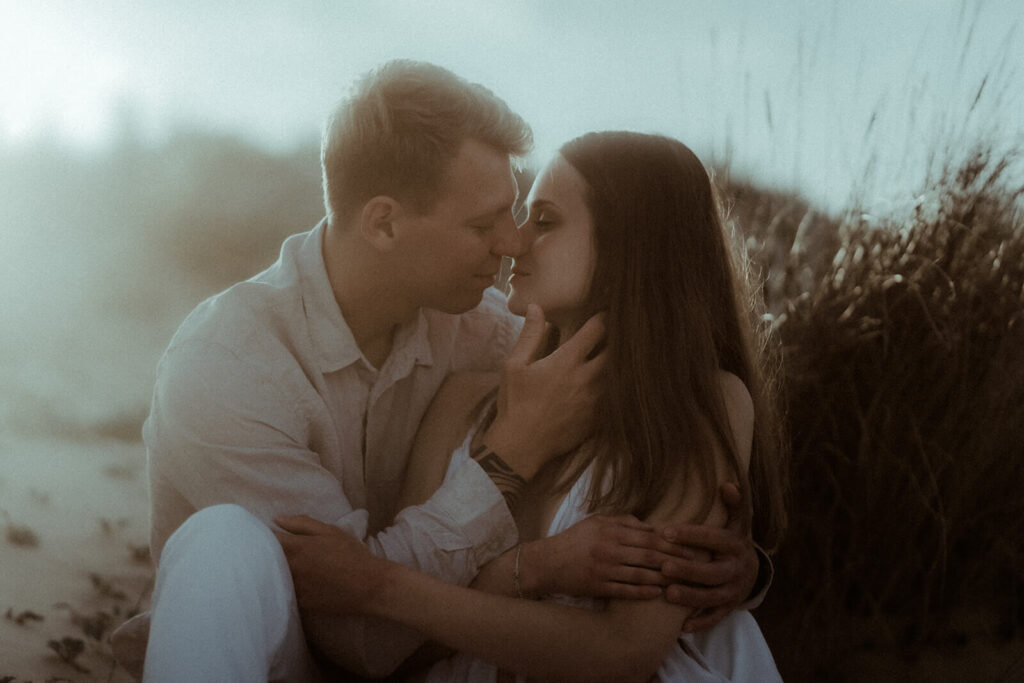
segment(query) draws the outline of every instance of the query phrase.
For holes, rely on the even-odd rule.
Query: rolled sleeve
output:
[[[476,462],[470,461],[462,464],[426,503],[405,509],[396,517],[394,525],[367,539],[367,544],[375,555],[412,567],[450,583],[467,586],[478,573],[480,567],[515,545],[517,538],[515,523],[501,494]],[[321,652],[359,675],[381,677],[390,674],[427,639],[419,632],[388,621],[370,618],[352,618],[312,614],[306,616],[307,634]]]
[[[482,566],[514,545],[518,537],[516,527],[506,502],[491,479],[474,460],[468,460],[460,465],[453,474],[424,505],[403,511],[398,517],[411,516],[415,526],[415,518],[421,514],[436,514],[442,518],[446,518],[459,530],[461,538],[460,547],[472,551],[472,563],[456,576],[454,570],[447,582],[468,585]]]

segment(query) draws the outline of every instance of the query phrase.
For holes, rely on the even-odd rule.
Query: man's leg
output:
[[[276,539],[266,525],[238,505],[220,505],[201,510],[186,521],[168,541],[162,553],[154,594],[144,681],[155,683],[166,681],[215,682],[244,681],[317,681],[318,673],[305,643],[288,566]]]

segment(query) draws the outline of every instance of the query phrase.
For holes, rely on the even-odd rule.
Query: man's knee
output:
[[[146,657],[147,673],[154,661],[162,670],[172,671],[174,658],[186,653],[201,653],[197,660],[225,661],[226,653],[233,653],[229,660],[270,668],[276,659],[303,655],[305,646],[288,566],[279,543],[266,523],[238,505],[217,505],[200,510],[187,519],[168,540],[160,560],[154,593],[149,647]],[[268,680],[264,672],[244,680]]]
[[[173,562],[177,555],[186,554],[194,558],[199,556],[219,565],[234,564],[253,568],[267,566],[280,570],[287,567],[280,545],[268,526],[264,522],[242,507],[234,504],[220,504],[199,510],[186,520],[167,542],[160,563]]]
[[[240,534],[248,536],[262,537],[270,533],[267,525],[246,509],[236,504],[220,504],[201,509],[190,516],[181,528],[190,527],[196,529],[195,533],[209,534],[218,536]]]

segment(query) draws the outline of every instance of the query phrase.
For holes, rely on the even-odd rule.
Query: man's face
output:
[[[402,238],[399,242],[400,256],[408,266],[403,275],[404,288],[419,306],[454,313],[466,312],[479,304],[485,289],[493,284],[503,256],[517,256],[519,240],[511,209],[517,197],[517,188],[508,155],[474,140],[467,140],[463,144],[442,182],[439,200],[428,214],[411,214],[406,218]]]

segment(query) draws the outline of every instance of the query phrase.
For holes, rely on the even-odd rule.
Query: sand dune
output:
[[[3,512],[0,546],[0,681],[42,683],[46,681],[132,681],[131,677],[112,660],[107,640],[112,629],[148,603],[152,573],[147,547],[148,531],[144,452],[142,444],[108,440],[74,440],[40,436],[0,436],[0,508]]]

